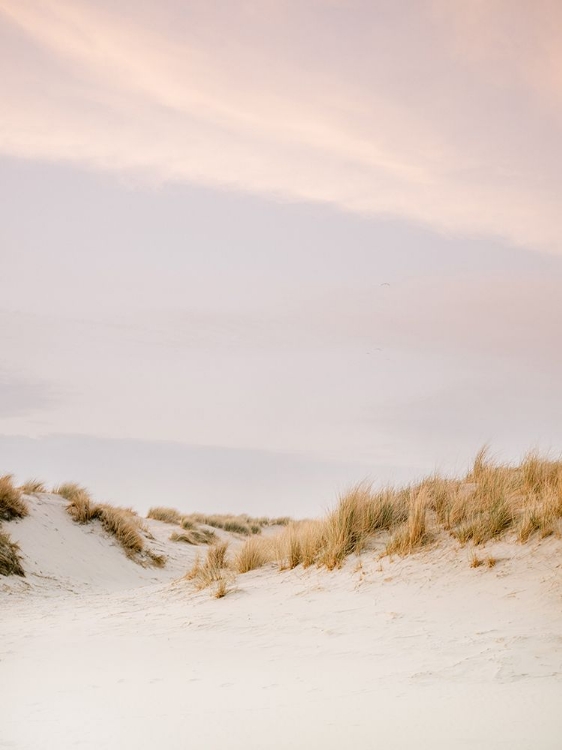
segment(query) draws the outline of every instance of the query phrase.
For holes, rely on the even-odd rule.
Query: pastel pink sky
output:
[[[265,491],[275,509],[312,512],[346,483],[367,473],[381,479],[410,477],[436,466],[462,466],[483,441],[491,440],[510,457],[535,443],[560,450],[562,282],[562,6],[559,2],[298,0],[162,1],[0,0],[0,198],[7,211],[2,230],[0,294],[0,445],[13,464],[0,469],[37,474],[29,456],[54,481],[64,469],[62,456],[97,489],[149,499],[123,477],[82,460],[85,440],[106,441],[116,466],[131,459],[132,441],[234,452],[227,462],[232,506],[258,504]],[[210,453],[208,469],[192,485],[213,504],[227,503]],[[288,462],[254,486],[249,467],[265,461],[264,453]],[[169,471],[173,448],[154,471]],[[187,481],[180,473],[168,489],[174,493]],[[278,470],[288,481],[280,492]]]
[[[385,2],[280,0],[268,2],[86,2],[82,0],[0,0],[0,8],[8,38],[3,47],[2,112],[2,151],[8,155],[67,161],[97,168],[131,172],[149,180],[187,180],[306,200],[328,201],[348,210],[406,217],[444,230],[495,233],[513,241],[559,252],[561,235],[559,218],[562,159],[559,141],[562,112],[562,5],[554,1]]]

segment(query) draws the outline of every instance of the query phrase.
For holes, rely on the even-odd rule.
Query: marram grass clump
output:
[[[215,533],[206,529],[196,529],[193,528],[171,533],[169,539],[174,542],[183,542],[192,545],[211,544],[215,542],[217,538]]]
[[[237,515],[227,514],[213,514],[209,515],[200,513],[185,514],[182,518],[182,524],[187,523],[205,525],[220,529],[227,532],[237,534],[244,536],[260,535],[264,527],[279,526],[288,524],[290,519],[286,517],[273,518],[263,517],[254,517],[244,514]]]
[[[19,488],[23,494],[29,495],[33,495],[47,492],[46,488],[45,483],[40,480],[36,479],[31,479],[22,484]]]
[[[180,524],[182,519],[182,515],[178,510],[168,507],[158,506],[156,507],[151,507],[147,514],[147,518],[156,520],[171,524]]]
[[[105,531],[116,539],[128,557],[137,562],[152,564],[156,567],[163,567],[166,561],[165,557],[157,554],[147,548],[143,534],[145,530],[141,520],[133,509],[113,506],[105,503],[95,503],[87,489],[74,482],[68,482],[54,488],[53,492],[65,498],[68,503],[66,509],[76,523],[85,524],[98,519]]]
[[[379,554],[405,556],[441,542],[448,536],[463,545],[471,544],[475,547],[505,536],[522,543],[534,538],[539,539],[562,532],[562,460],[551,460],[530,452],[519,465],[501,464],[493,460],[485,447],[479,453],[467,474],[459,478],[432,476],[408,487],[375,490],[367,482],[360,483],[343,495],[334,509],[321,520],[291,522],[277,535],[264,539],[256,538],[240,551],[236,565],[239,572],[254,569],[274,559],[282,570],[313,565],[331,570],[341,567],[349,557],[370,548]]]
[[[19,547],[16,543],[12,541],[8,533],[0,529],[0,575],[5,576],[13,575],[24,576],[25,574],[21,563],[21,559],[19,553]]]
[[[0,520],[8,521],[26,517],[29,513],[29,508],[27,502],[23,499],[21,489],[14,486],[12,475],[8,474],[0,477]]]
[[[193,565],[186,575],[186,579],[194,582],[197,590],[211,588],[211,594],[217,598],[222,598],[228,591],[228,585],[233,576],[230,564],[227,558],[228,542],[220,542],[209,547],[205,559],[201,560],[200,556],[198,555]]]

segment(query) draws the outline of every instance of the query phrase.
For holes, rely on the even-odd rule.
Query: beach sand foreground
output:
[[[503,542],[488,545],[498,564],[471,569],[466,548],[427,549],[403,559],[379,558],[369,552],[348,561],[343,570],[330,572],[313,568],[280,572],[272,565],[236,578],[226,598],[215,599],[181,578],[198,551],[190,545],[169,543],[170,526],[148,520],[156,548],[168,554],[168,565],[161,570],[144,568],[127,559],[115,543],[96,527],[73,524],[56,496],[43,496],[32,503],[30,517],[9,524],[11,537],[21,545],[27,576],[0,579],[0,748],[19,750],[198,748],[307,748],[465,748],[557,750],[562,746],[562,542],[555,538],[525,545]]]

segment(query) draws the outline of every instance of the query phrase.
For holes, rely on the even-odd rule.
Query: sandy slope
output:
[[[12,537],[20,541],[30,573],[24,582],[0,582],[0,748],[37,749],[262,748],[502,748],[560,750],[562,740],[562,543],[555,539],[528,546],[502,543],[490,548],[500,560],[495,568],[469,568],[467,550],[433,549],[401,561],[377,560],[372,553],[363,556],[361,571],[353,559],[342,572],[260,570],[238,578],[235,591],[218,601],[178,579],[196,553],[191,547],[166,542],[171,527],[152,521],[155,549],[166,549],[171,555],[168,571],[146,570],[130,562],[98,528],[78,527],[69,521],[57,497],[35,501],[32,517],[9,526]]]

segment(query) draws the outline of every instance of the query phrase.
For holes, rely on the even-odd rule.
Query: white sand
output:
[[[557,538],[523,546],[504,542],[489,548],[500,560],[495,568],[469,568],[467,549],[433,549],[400,561],[379,560],[366,553],[359,572],[353,559],[342,572],[264,569],[238,577],[235,591],[219,601],[179,579],[197,552],[192,546],[167,542],[172,526],[150,521],[154,549],[171,555],[167,570],[144,569],[128,560],[97,525],[73,525],[57,497],[41,496],[28,519],[6,525],[25,553],[26,580],[0,578],[0,748],[35,750],[82,748],[87,750],[281,748],[300,750],[354,748],[467,748],[541,750],[562,748],[562,543]]]

